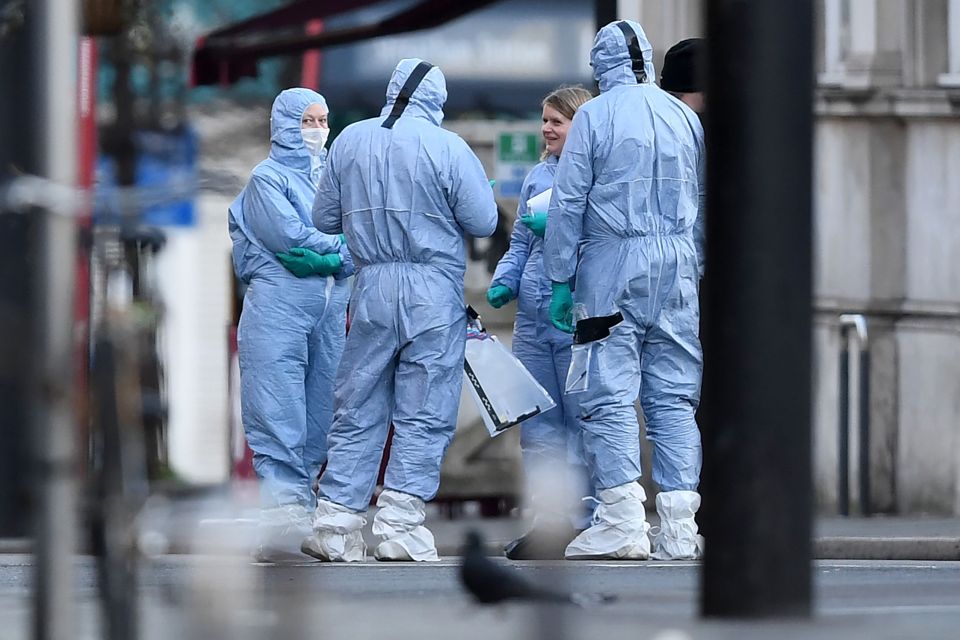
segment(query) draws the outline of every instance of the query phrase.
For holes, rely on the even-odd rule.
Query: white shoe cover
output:
[[[594,513],[592,526],[581,533],[565,549],[565,558],[570,560],[583,559],[647,560],[650,554],[650,543],[647,533],[649,526],[646,521],[643,503],[646,497],[642,486],[635,482],[599,491],[599,504]]]
[[[697,534],[698,528],[694,516],[700,505],[700,495],[693,491],[671,491],[658,494],[655,505],[660,518],[660,528],[653,538],[653,558],[659,560],[690,560],[702,558],[704,538]]]
[[[379,509],[374,518],[372,529],[374,534],[382,539],[374,552],[374,557],[381,561],[422,561],[435,562],[440,560],[435,545],[434,535],[423,525],[425,518],[425,503],[419,497],[387,489],[380,494],[377,503]]]
[[[318,502],[313,521],[314,533],[303,540],[300,548],[302,552],[322,561],[337,562],[361,562],[366,560],[366,546],[362,536],[362,528],[367,523],[362,513],[355,512],[337,504],[321,498]]]
[[[261,510],[257,529],[258,545],[254,555],[257,562],[294,562],[303,560],[299,550],[301,541],[305,535],[309,535],[311,528],[310,512],[307,508],[298,504],[289,504]]]

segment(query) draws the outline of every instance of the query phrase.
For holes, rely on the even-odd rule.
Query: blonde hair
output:
[[[594,96],[586,89],[579,85],[573,85],[571,86],[562,86],[554,90],[543,99],[542,106],[549,106],[557,111],[564,117],[572,120],[577,110]],[[546,160],[549,154],[545,149],[541,155],[541,161]]]

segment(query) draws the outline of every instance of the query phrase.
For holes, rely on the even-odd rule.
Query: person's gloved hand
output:
[[[307,277],[311,275],[329,276],[335,274],[340,270],[342,263],[341,256],[337,253],[320,254],[305,248],[296,247],[287,252],[276,253],[278,259],[291,273],[300,278]]]
[[[552,293],[550,305],[550,317],[552,322],[555,327],[567,333],[574,333],[574,328],[572,322],[572,313],[573,301],[569,283],[560,283],[554,282],[552,285]]]
[[[342,280],[354,275],[356,268],[352,258],[352,255],[347,246],[345,239],[341,236],[342,243],[338,251],[341,261],[341,267],[334,275],[335,279]]]
[[[547,213],[534,213],[534,214],[521,217],[520,222],[528,228],[538,237],[544,237],[547,220]]]
[[[488,290],[486,295],[488,303],[494,308],[498,309],[506,304],[515,297],[513,291],[508,287],[504,285],[493,285]]]

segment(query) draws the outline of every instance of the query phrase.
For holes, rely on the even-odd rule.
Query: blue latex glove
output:
[[[296,247],[287,252],[276,253],[278,259],[291,273],[300,278],[307,277],[313,275],[328,276],[337,273],[343,264],[339,253],[320,254],[305,248]]]
[[[504,285],[493,285],[488,290],[486,295],[488,303],[494,308],[498,309],[506,304],[513,299],[515,296],[512,290],[508,287]]]
[[[552,322],[555,327],[567,333],[574,333],[572,314],[573,301],[569,283],[558,283],[554,282],[552,285],[552,294],[550,304],[550,317]]]
[[[547,213],[534,213],[534,214],[521,217],[520,222],[528,228],[537,236],[541,238],[544,237],[547,220]]]

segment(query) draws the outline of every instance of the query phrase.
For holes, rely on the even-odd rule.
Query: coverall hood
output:
[[[447,98],[447,92],[445,78],[440,68],[434,65],[426,74],[411,95],[409,103],[402,113],[425,117],[438,127],[441,123],[445,114],[442,110]],[[417,65],[424,61],[418,58],[402,59],[397,65],[390,78],[386,93],[386,104],[381,112],[381,116],[388,116],[391,112],[403,86]]]
[[[271,148],[269,157],[289,167],[309,172],[311,168],[310,152],[305,146],[301,132],[301,122],[304,111],[312,104],[320,104],[327,108],[327,103],[322,95],[312,90],[303,88],[291,88],[281,92],[274,101],[271,112]],[[320,156],[325,159],[327,151],[323,150]]]
[[[653,83],[656,77],[654,66],[652,61],[653,49],[640,24],[634,21],[624,20],[608,24],[597,33],[591,53],[591,64],[601,92],[605,92],[614,87],[622,85],[633,85],[643,83]],[[641,79],[636,76],[642,63]],[[627,31],[636,38],[628,38]]]

